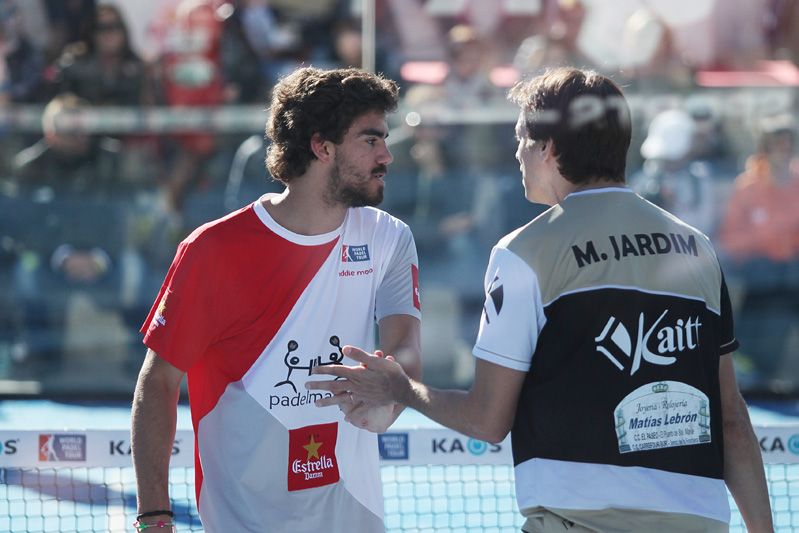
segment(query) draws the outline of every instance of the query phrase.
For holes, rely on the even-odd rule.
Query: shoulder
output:
[[[534,242],[539,242],[543,239],[549,238],[553,225],[557,225],[563,210],[558,204],[547,209],[532,220],[526,224],[509,233],[499,240],[496,247],[514,250],[520,247],[528,246]]]
[[[532,269],[534,263],[531,259],[539,255],[538,250],[549,248],[552,236],[551,225],[553,221],[553,216],[559,212],[560,208],[556,205],[546,210],[531,221],[502,237],[493,248],[490,261],[496,265],[501,263],[508,264],[515,264],[515,268],[525,265],[522,269],[526,272]]]
[[[693,234],[705,241],[709,242],[709,238],[699,229],[686,222],[672,213],[659,206],[652,203],[645,199],[646,207],[652,211],[658,216],[662,218],[667,225],[672,226],[671,231],[679,231],[690,234]]]
[[[242,237],[257,219],[250,204],[220,218],[201,225],[191,232],[181,243],[185,247],[190,246],[197,250],[205,250],[212,248],[216,250],[230,246],[234,242]]]
[[[351,208],[350,212],[353,222],[365,227],[373,226],[376,230],[387,231],[391,231],[399,233],[410,232],[409,226],[404,222],[398,218],[380,209],[372,207],[362,207],[358,208]]]

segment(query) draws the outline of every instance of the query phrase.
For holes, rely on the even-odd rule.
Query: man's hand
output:
[[[390,404],[385,406],[371,407],[361,401],[355,402],[349,400],[349,393],[341,395],[343,402],[339,404],[339,408],[345,416],[345,421],[361,429],[376,433],[384,433],[396,419],[399,413],[395,411],[395,404]]]
[[[341,408],[345,415],[345,421],[359,428],[375,433],[385,433],[398,416],[399,412],[395,408],[395,404],[390,404],[382,406],[370,407],[360,401],[357,406],[349,410]]]
[[[350,405],[352,411],[346,413],[349,422],[359,408],[369,408],[391,406],[395,403],[405,404],[411,392],[410,379],[392,356],[381,357],[381,352],[373,355],[351,346],[344,346],[343,354],[360,363],[358,366],[331,365],[314,367],[313,374],[335,376],[341,379],[325,381],[310,381],[305,384],[307,389],[330,391],[334,396],[315,401],[315,405],[319,407],[337,405],[342,407]]]

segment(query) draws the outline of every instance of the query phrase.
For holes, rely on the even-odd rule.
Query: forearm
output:
[[[420,324],[416,318],[397,316],[385,318],[380,324],[381,351],[387,355],[391,355],[402,368],[405,374],[415,380],[421,380],[422,372],[420,336]],[[406,406],[398,402],[394,408],[393,415],[395,421]]]
[[[502,428],[498,428],[491,422],[497,419],[483,411],[475,400],[471,391],[451,389],[436,389],[413,380],[409,380],[407,390],[400,395],[401,402],[439,423],[463,434],[477,439],[492,442],[498,442],[504,439],[508,432]]]
[[[760,448],[746,411],[733,420],[725,421],[724,428],[725,453],[724,458],[725,467],[724,472],[725,481],[742,515],[749,532],[772,532],[773,527],[770,503]]]
[[[407,376],[415,380],[420,380],[422,375],[421,364],[421,357],[419,352],[412,346],[401,346],[388,353],[393,353],[396,361],[400,364]],[[394,409],[394,421],[407,406],[401,403],[396,403]]]
[[[168,489],[169,466],[176,428],[176,409],[179,391],[161,383],[144,370],[139,378],[134,395],[132,414],[132,430],[131,434],[132,456],[136,476],[137,490],[137,504],[139,513],[157,510],[170,510],[170,503]]]
[[[421,325],[419,320],[413,317],[404,315],[391,315],[382,319],[379,323],[380,350],[383,354],[392,356],[397,363],[402,367],[404,372],[413,379],[420,380],[422,374],[421,351]]]

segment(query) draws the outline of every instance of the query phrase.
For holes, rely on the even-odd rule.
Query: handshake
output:
[[[337,406],[345,415],[345,420],[359,428],[378,433],[385,432],[396,419],[407,402],[403,401],[411,390],[410,379],[391,355],[385,356],[379,349],[373,355],[353,346],[345,346],[342,350],[345,356],[356,361],[359,365],[352,366],[340,365],[318,366],[313,368],[313,375],[326,375],[335,376],[335,380],[308,381],[305,385],[306,389],[327,391],[334,395],[316,401],[315,406],[320,407]]]

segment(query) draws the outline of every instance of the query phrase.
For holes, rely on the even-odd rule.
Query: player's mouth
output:
[[[383,179],[387,173],[387,169],[384,167],[377,167],[379,168],[375,168],[372,172],[372,177],[375,179],[379,180],[384,183]]]

